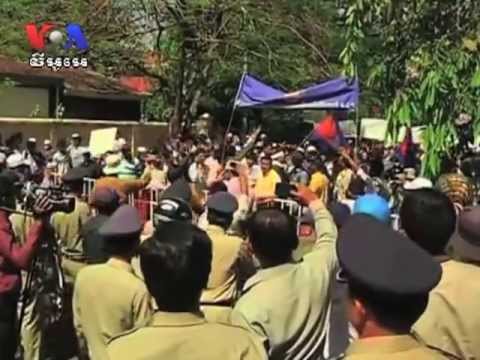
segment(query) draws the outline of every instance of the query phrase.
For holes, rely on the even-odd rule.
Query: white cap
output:
[[[271,156],[272,160],[276,160],[283,159],[285,157],[285,153],[283,151],[279,151],[281,152],[278,152]]]
[[[44,141],[44,145],[51,145],[51,141],[49,139],[45,139]]]
[[[71,138],[74,139],[82,138],[81,137],[79,133],[75,133],[73,134],[72,134]]]
[[[305,153],[305,152],[304,148],[301,147],[297,147],[296,150],[296,152],[303,153],[301,154]]]
[[[428,179],[421,177],[419,177],[411,181],[406,182],[404,185],[404,189],[407,190],[412,190],[429,189],[433,188],[433,186],[432,182]]]
[[[147,152],[147,148],[143,146],[141,146],[137,148],[137,152],[140,153],[145,153]]]
[[[32,143],[36,143],[37,142],[36,138],[32,137],[28,138],[27,142]]]
[[[307,147],[306,151],[309,152],[317,152],[317,148],[315,146],[311,145]]]
[[[17,168],[18,167],[27,165],[22,155],[18,153],[16,153],[9,156],[8,157],[6,161],[7,161],[7,167],[11,169]]]
[[[200,119],[208,119],[212,116],[208,113],[203,113],[200,117]]]

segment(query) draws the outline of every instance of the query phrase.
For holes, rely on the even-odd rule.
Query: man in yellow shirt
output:
[[[261,167],[262,175],[257,181],[255,188],[255,198],[258,200],[256,201],[270,198],[275,197],[275,190],[277,183],[281,183],[281,179],[277,172],[273,169],[273,165],[272,160],[270,156],[264,156],[261,160]]]
[[[310,190],[316,194],[318,198],[322,200],[324,204],[328,204],[329,196],[329,180],[326,174],[326,169],[323,163],[318,159],[312,166],[311,170],[312,176],[309,185]]]

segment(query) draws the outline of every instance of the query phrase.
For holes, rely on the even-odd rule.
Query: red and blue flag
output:
[[[315,125],[309,140],[313,143],[320,147],[330,149],[337,150],[341,147],[346,145],[346,141],[342,131],[338,124],[337,120],[335,118],[331,113]]]
[[[414,142],[411,128],[407,128],[406,131],[405,136],[402,142],[399,147],[397,155],[403,166],[407,168],[410,167],[414,167],[415,163],[415,146]]]

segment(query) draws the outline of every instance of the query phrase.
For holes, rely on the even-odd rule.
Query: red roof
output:
[[[140,76],[121,76],[119,80],[122,85],[130,89],[135,92],[142,93],[148,93],[153,90],[153,85],[149,78]]]
[[[88,70],[78,69],[61,69],[57,71],[53,71],[47,68],[33,68],[26,62],[21,62],[0,56],[0,74],[15,76],[40,77],[53,79],[57,79],[63,81],[65,88],[73,91],[102,94],[123,95],[139,95],[137,96],[148,95],[149,88],[145,85],[143,86],[131,86],[131,85],[116,79],[107,77],[99,73]],[[140,83],[138,81],[133,84]]]

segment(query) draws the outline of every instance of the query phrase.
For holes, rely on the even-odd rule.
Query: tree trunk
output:
[[[178,66],[178,75],[175,104],[174,115],[169,127],[170,135],[173,136],[177,134],[177,133],[181,131],[181,125],[183,121],[184,115],[184,109],[183,105],[184,95],[184,81],[185,73],[186,57],[185,40],[182,44],[180,58]]]

